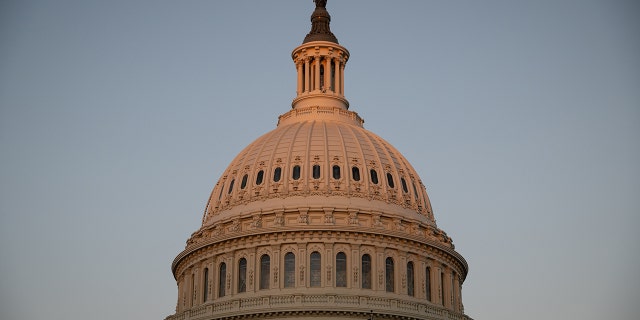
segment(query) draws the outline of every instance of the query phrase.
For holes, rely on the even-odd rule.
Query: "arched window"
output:
[[[439,285],[440,296],[442,297],[441,304],[444,305],[445,296],[444,295],[444,277],[444,273],[442,272],[440,272],[440,287]]]
[[[244,257],[239,260],[238,267],[238,291],[239,293],[244,292],[246,292],[246,285],[247,265],[247,261]]]
[[[206,267],[203,271],[203,289],[202,294],[203,298],[203,302],[205,302],[208,300],[208,296],[209,278],[209,269],[207,268]]]
[[[265,254],[261,256],[260,263],[260,289],[268,289],[270,284],[270,259],[269,255]]]
[[[359,168],[354,166],[353,168],[352,166],[352,179],[355,181],[360,181],[360,172]]]
[[[235,181],[235,180],[236,179],[232,180],[229,187],[228,194],[231,194],[232,193]]]
[[[428,265],[426,268],[425,283],[426,297],[428,301],[432,302],[431,289],[431,269]]]
[[[393,177],[391,173],[387,173],[386,176],[388,185],[390,188],[394,188],[394,182]]]
[[[411,261],[407,263],[407,293],[410,297],[415,295],[414,290],[414,265]]]
[[[284,257],[284,287],[287,288],[291,288],[295,287],[295,257],[294,253],[290,252],[288,252]]]
[[[374,168],[370,170],[371,182],[374,184],[378,184],[378,180],[377,173]]]
[[[279,167],[278,167],[274,169],[273,181],[276,182],[280,181],[281,177],[281,170],[283,170]]]
[[[404,192],[404,193],[408,193],[408,188],[405,180],[402,176],[401,178],[401,182],[402,188]]]
[[[225,295],[226,281],[226,265],[225,263],[221,263],[219,269],[219,276],[218,297],[224,297]]]
[[[346,287],[347,285],[347,261],[346,254],[343,252],[339,252],[336,256],[336,287]]]
[[[247,185],[248,175],[249,174],[245,174],[242,179],[241,184],[241,189],[245,189],[246,185]]]
[[[372,278],[371,269],[371,258],[369,254],[364,254],[362,257],[362,267],[361,265],[362,273],[362,288],[365,289],[371,289]]]
[[[264,171],[262,170],[260,170],[257,175],[256,178],[256,185],[260,185],[263,181],[264,175]]]
[[[313,178],[315,179],[319,179],[320,177],[320,165],[316,165],[318,164],[314,165],[312,170]]]
[[[393,258],[389,257],[387,258],[386,259],[385,277],[386,283],[386,291],[389,292],[393,292],[395,291],[394,280],[394,263]]]
[[[321,285],[321,256],[319,252],[315,251],[311,253],[310,260],[310,287],[320,287]]]
[[[332,173],[333,179],[340,179],[341,176],[340,167],[341,166],[335,165],[332,168]]]
[[[299,165],[295,165],[293,168],[292,177],[294,180],[298,180],[300,177],[300,167]]]

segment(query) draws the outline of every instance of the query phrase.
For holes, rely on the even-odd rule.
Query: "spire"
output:
[[[330,16],[325,8],[327,0],[314,0],[316,7],[311,17],[312,27],[310,32],[306,36],[302,44],[293,50],[292,57],[297,69],[297,85],[296,96],[292,103],[292,108],[300,110],[311,107],[333,107],[348,111],[349,104],[344,95],[344,69],[349,57],[349,53],[347,49],[340,45],[329,28]]]
[[[338,40],[330,30],[330,22],[331,18],[329,14],[326,9],[326,0],[314,0],[316,7],[314,11],[311,16],[311,20],[312,24],[311,30],[306,36],[303,41],[303,44],[308,42],[315,41],[326,41],[333,42],[338,44]]]

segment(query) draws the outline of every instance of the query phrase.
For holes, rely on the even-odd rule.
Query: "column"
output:
[[[323,86],[325,91],[329,91],[330,90],[331,78],[331,65],[330,60],[332,60],[328,57],[325,57],[323,63],[324,61],[324,82]]]
[[[344,95],[344,72],[345,64],[340,63],[340,70],[339,74],[340,78],[340,94]]]
[[[300,95],[301,93],[304,89],[302,86],[303,80],[303,67],[301,59],[296,61],[297,77],[297,95]]]
[[[307,92],[307,94],[310,90],[310,74],[309,57],[306,57],[304,63],[304,92]]]
[[[335,93],[340,94],[341,94],[341,83],[340,79],[341,77],[341,73],[340,66],[341,66],[339,57],[335,57],[337,58],[334,58],[335,70],[335,75],[334,73],[335,81]]]
[[[442,287],[443,285],[443,303],[444,307],[448,309],[452,309],[451,298],[452,289],[451,286],[451,271],[447,267],[443,272],[444,274]]]
[[[454,303],[453,310],[459,312],[461,312],[461,296],[460,283],[458,275],[454,273],[452,276],[453,276],[453,291]]]
[[[314,90],[320,90],[320,56],[316,56],[315,59],[315,75],[314,86]]]

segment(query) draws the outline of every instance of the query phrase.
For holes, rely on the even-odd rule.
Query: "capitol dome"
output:
[[[364,120],[352,110],[344,94],[344,69],[350,55],[329,29],[330,16],[325,8],[326,1],[316,1],[316,7],[311,17],[312,28],[301,45],[291,52],[297,71],[297,94],[290,111],[279,116],[277,127],[254,141],[238,154],[215,185],[205,208],[201,228],[192,234],[185,249],[173,261],[172,270],[178,285],[178,300],[175,314],[166,319],[269,319],[300,318],[362,319],[370,317],[390,319],[469,319],[464,313],[461,297],[461,286],[468,272],[467,262],[454,249],[451,238],[437,226],[425,187],[415,170],[402,154],[386,141],[363,127]]]

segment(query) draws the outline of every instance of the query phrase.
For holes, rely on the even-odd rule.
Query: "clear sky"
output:
[[[312,0],[264,1],[4,0],[0,4],[0,316],[1,320],[160,319],[173,313],[178,293],[169,265],[200,224],[206,200],[218,178],[237,153],[257,137],[275,127],[278,115],[287,112],[295,94],[296,74],[290,54],[309,31]],[[599,1],[593,0],[381,1],[329,0],[332,30],[352,55],[346,69],[345,91],[353,109],[365,119],[365,127],[394,144],[416,168],[427,188],[439,226],[449,234],[471,268],[462,290],[466,314],[479,319],[614,319],[637,320],[640,314],[640,61],[640,4],[636,1]]]

